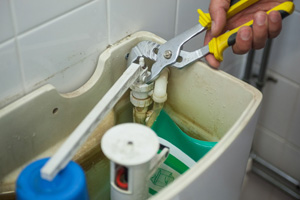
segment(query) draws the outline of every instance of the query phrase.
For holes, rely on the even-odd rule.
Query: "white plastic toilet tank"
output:
[[[171,68],[168,87],[168,99],[164,109],[177,124],[187,133],[197,138],[201,138],[208,141],[219,141],[214,147],[190,169],[150,199],[171,199],[238,200],[240,193],[259,111],[259,106],[262,99],[261,93],[253,87],[220,70],[213,69],[202,62],[197,62],[180,70]],[[97,68],[88,82],[76,91],[66,94],[59,94],[53,86],[46,85],[18,100],[0,111],[1,138],[0,143],[0,196],[9,191],[13,192],[15,179],[23,167],[34,160],[42,157],[51,156],[65,139],[107,91],[126,69],[126,56],[137,43],[146,40],[162,43],[166,41],[149,32],[138,32],[124,39],[113,45],[100,55]],[[100,149],[99,142],[104,132],[111,127],[122,122],[132,121],[132,107],[129,101],[129,93],[126,93],[112,111],[100,125],[89,139],[75,156],[74,160],[82,166],[86,173],[90,199],[109,199],[109,162],[104,156]],[[17,140],[11,136],[11,133],[19,134]],[[7,149],[11,149],[11,153],[7,155]],[[9,123],[12,119],[16,123]]]

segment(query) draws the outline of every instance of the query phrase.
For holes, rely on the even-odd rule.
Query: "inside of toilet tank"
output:
[[[170,184],[190,168],[205,155],[208,151],[212,149],[217,142],[200,140],[191,137],[185,133],[178,127],[165,110],[162,110],[153,125],[152,128],[159,138],[160,144],[169,148],[170,148],[170,153],[165,161],[149,179],[149,194],[150,196],[154,195],[162,189]],[[98,157],[93,157],[95,159],[89,167],[85,169],[89,194],[94,199],[101,197],[101,199],[110,199],[110,179],[109,175],[110,165],[110,161],[104,156],[102,152],[97,149],[98,153]],[[115,108],[115,114],[116,124],[119,124],[128,122],[132,122],[132,106],[128,99],[129,98],[122,98]],[[128,96],[128,94],[124,96]]]

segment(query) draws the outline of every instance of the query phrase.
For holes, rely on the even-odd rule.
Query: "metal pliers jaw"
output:
[[[133,48],[132,48],[130,53],[129,54],[127,62],[127,67],[129,66],[133,63],[138,61],[140,57],[143,57],[151,60],[156,61],[157,57],[156,53],[155,53],[157,48],[158,49],[160,45],[160,44],[150,41],[143,41],[139,43]]]
[[[204,31],[206,27],[204,27],[199,24],[163,44],[159,44],[151,41],[143,41],[137,44],[131,51],[128,58],[128,67],[132,63],[138,60],[139,57],[144,57],[153,60],[154,62],[151,69],[151,76],[148,76],[147,83],[150,83],[157,79],[160,73],[165,67],[170,66],[177,68],[182,68],[188,64],[196,60],[199,56],[199,50],[192,52],[188,52],[181,50],[183,45],[192,38]]]

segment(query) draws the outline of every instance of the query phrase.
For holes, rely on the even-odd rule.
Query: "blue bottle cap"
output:
[[[20,174],[17,180],[16,185],[16,196],[18,200],[30,200],[34,199],[53,200],[88,200],[88,195],[86,182],[85,175],[83,171],[79,165],[72,161],[67,165],[65,169],[61,170],[57,175],[52,181],[48,181],[41,178],[40,173],[40,169],[42,168],[49,158],[43,158],[45,159],[38,160],[28,165]]]

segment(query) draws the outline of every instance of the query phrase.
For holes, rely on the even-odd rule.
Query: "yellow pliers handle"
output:
[[[223,59],[223,52],[226,48],[235,44],[236,36],[239,29],[244,26],[248,26],[252,27],[253,23],[253,20],[250,21],[234,29],[223,34],[216,38],[213,38],[209,43],[209,51],[214,55],[217,60],[222,61]],[[279,5],[268,11],[267,10],[267,14],[268,14],[272,11],[276,10],[280,12],[282,19],[288,16],[293,13],[294,9],[294,5],[292,2],[288,1]]]
[[[227,19],[231,18],[233,16],[251,5],[255,3],[260,0],[231,0],[231,5],[228,11],[227,12]],[[209,13],[205,13],[200,9],[198,9],[199,17],[199,22],[202,26],[208,28],[206,29],[210,29],[211,27],[211,17]]]

